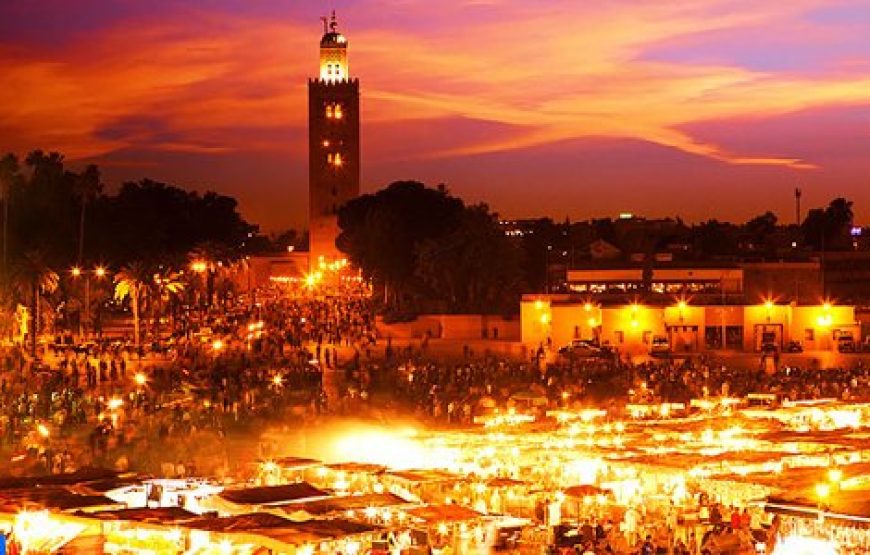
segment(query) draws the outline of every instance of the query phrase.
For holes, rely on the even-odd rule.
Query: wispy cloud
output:
[[[364,115],[372,124],[407,121],[418,125],[457,118],[496,123],[511,133],[496,132],[432,151],[423,145],[409,157],[456,156],[519,149],[587,137],[641,140],[729,164],[814,168],[817,163],[788,152],[746,152],[699,140],[689,128],[705,121],[762,118],[810,109],[870,103],[870,74],[861,66],[814,67],[802,72],[775,72],[720,61],[656,59],[647,55],[658,46],[682,41],[703,42],[704,36],[756,29],[787,33],[790,27],[814,29],[832,25],[807,16],[832,3],[824,0],[795,0],[789,3],[734,0],[641,0],[601,3],[472,0],[456,3],[380,0],[400,15],[417,14],[422,21],[410,26],[376,22],[350,30],[352,72],[362,76]],[[55,148],[75,157],[92,157],[126,148],[224,154],[236,151],[280,151],[305,145],[277,136],[275,129],[304,128],[306,111],[305,78],[316,70],[316,23],[218,11],[168,10],[160,20],[120,20],[86,35],[71,35],[62,46],[34,50],[0,42],[0,65],[7,69],[0,97],[0,149]],[[138,116],[152,119],[160,125],[129,126],[125,123]],[[812,33],[788,35],[797,43]],[[440,24],[426,26],[427,16]]]

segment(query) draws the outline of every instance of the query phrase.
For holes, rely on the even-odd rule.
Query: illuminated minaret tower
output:
[[[338,30],[334,11],[330,19],[323,18],[324,34],[320,43],[320,57],[319,78],[309,79],[309,214],[310,266],[314,271],[320,262],[327,263],[342,257],[335,246],[338,230],[336,212],[343,204],[359,195],[360,177],[359,81],[350,78],[347,53],[347,39]]]

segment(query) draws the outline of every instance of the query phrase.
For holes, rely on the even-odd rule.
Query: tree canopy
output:
[[[121,267],[135,260],[152,262],[183,263],[187,253],[196,246],[206,242],[219,244],[230,252],[240,253],[257,229],[242,218],[235,199],[212,192],[199,193],[147,179],[124,183],[116,193],[105,194],[98,168],[91,164],[78,173],[66,169],[64,157],[58,153],[45,153],[38,150],[29,154],[23,164],[12,154],[0,158],[0,178],[8,204],[8,253],[10,261],[20,258],[27,252],[38,250],[52,267],[63,268],[81,260]]]
[[[379,287],[383,287],[386,305],[391,309],[414,310],[424,306],[456,311],[498,311],[508,298],[514,303],[519,272],[516,249],[505,237],[498,225],[498,219],[484,206],[466,206],[462,200],[449,194],[444,187],[430,188],[417,181],[398,181],[373,194],[364,195],[347,203],[339,212],[338,221],[341,232],[337,241],[338,248]]]

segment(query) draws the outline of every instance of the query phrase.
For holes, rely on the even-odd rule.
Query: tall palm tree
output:
[[[83,172],[75,177],[74,186],[74,190],[79,199],[80,203],[79,239],[78,250],[78,262],[81,266],[84,252],[86,209],[87,205],[95,199],[102,190],[102,186],[100,172],[96,165],[91,164],[87,166]]]
[[[155,319],[156,336],[160,334],[160,318],[165,306],[178,298],[186,286],[181,273],[165,269],[154,274],[154,283],[153,288],[155,301],[152,305],[152,315]],[[156,318],[153,313],[155,309],[157,310]]]
[[[144,263],[136,261],[129,264],[121,269],[115,276],[115,288],[114,295],[115,299],[120,301],[129,300],[133,314],[134,324],[134,343],[137,350],[140,345],[140,310],[149,286],[153,279],[153,274]]]
[[[40,299],[42,294],[51,294],[57,289],[59,282],[59,275],[51,269],[45,261],[44,255],[38,251],[29,251],[23,255],[16,265],[14,272],[14,282],[21,298],[29,301],[29,327],[31,356],[36,356],[37,337],[40,329]]]
[[[8,227],[8,221],[10,198],[13,185],[21,179],[19,162],[17,158],[14,154],[9,153],[0,160],[0,191],[2,191],[3,212],[2,243],[2,264],[3,278],[7,279]]]

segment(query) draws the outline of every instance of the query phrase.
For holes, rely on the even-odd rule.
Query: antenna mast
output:
[[[801,200],[802,192],[800,188],[795,188],[794,193],[795,199],[796,221],[796,225],[801,226]]]

